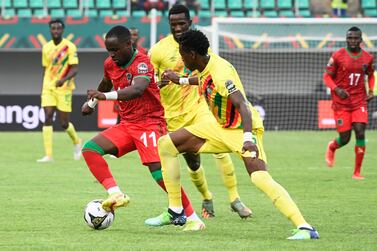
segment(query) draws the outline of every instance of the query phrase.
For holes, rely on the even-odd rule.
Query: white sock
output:
[[[194,221],[202,221],[200,219],[194,211],[193,214],[192,214],[186,218],[189,220]]]
[[[183,210],[183,207],[169,207],[172,211],[178,214],[181,214]]]
[[[113,194],[114,193],[122,193],[119,187],[118,186],[114,186],[114,187],[109,188],[107,191],[109,195]]]
[[[298,229],[303,227],[304,228],[310,229],[313,230],[313,227],[311,225],[307,224],[302,224],[296,227],[298,228]]]

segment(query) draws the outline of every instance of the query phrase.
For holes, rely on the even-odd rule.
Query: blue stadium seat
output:
[[[227,17],[228,15],[227,11],[223,10],[216,10],[215,12],[215,16],[220,17]]]
[[[246,16],[249,17],[259,17],[261,16],[261,12],[257,10],[256,10],[254,14],[253,10],[249,10],[246,12]]]
[[[210,0],[200,0],[201,9],[206,10],[210,9],[210,5],[209,4]]]
[[[28,17],[28,18],[32,16],[32,14],[31,9],[18,9],[17,11],[17,15],[20,17]]]
[[[96,3],[96,7],[99,9],[107,9],[111,8],[111,1],[109,0],[97,0]],[[111,13],[109,12],[102,12],[104,13]],[[107,14],[103,14],[105,15]],[[100,15],[101,17],[101,14]]]
[[[282,17],[295,17],[295,15],[293,11],[291,10],[280,10],[279,12],[279,16]]]
[[[113,0],[113,8],[118,9],[123,9],[127,8],[127,0]]]
[[[78,8],[78,1],[76,0],[63,0],[63,7],[66,8]]]
[[[233,17],[244,17],[245,15],[246,14],[242,11],[238,10],[231,10],[230,12],[230,16]]]
[[[278,11],[272,10],[266,10],[263,12],[263,16],[265,17],[274,18],[279,16],[277,12]]]
[[[248,9],[259,8],[259,1],[257,0],[245,0],[244,5],[245,8]]]
[[[61,0],[47,0],[47,7],[50,8],[60,8],[62,7],[60,1]],[[60,12],[55,12],[58,13]]]
[[[292,1],[293,0],[277,0],[277,7],[280,9],[291,9],[293,8]]]
[[[42,2],[45,0],[32,0],[31,2],[30,0],[29,7],[32,8],[42,8],[44,7],[44,3]]]
[[[295,6],[301,9],[308,9],[310,8],[310,4],[309,0],[297,0],[296,2],[298,6]]]
[[[83,7],[95,8],[94,7],[94,0],[84,0],[82,1]]]
[[[33,16],[42,17],[48,15],[45,11],[44,9],[35,9],[33,12]]]
[[[98,13],[96,9],[88,9],[88,10],[85,14],[86,16],[91,17],[98,17]]]
[[[263,9],[274,9],[275,7],[275,0],[262,0],[260,4],[260,7]]]
[[[226,4],[225,0],[214,0],[214,5],[215,9],[224,9],[226,8]]]
[[[230,0],[232,1],[228,1],[228,8],[232,10],[233,9],[242,9],[243,7],[242,1],[244,0]]]
[[[100,10],[99,12],[99,16],[102,17],[110,16],[110,17],[114,15],[113,11],[111,10]]]
[[[5,0],[4,7],[6,8],[10,8],[12,5],[11,0]],[[1,5],[2,1],[1,3],[0,1],[0,7]]]
[[[311,17],[312,16],[310,10],[306,9],[307,10],[302,10],[300,9],[298,14],[296,15],[303,17]]]
[[[377,5],[376,0],[361,0],[361,7],[364,9],[376,9],[377,7]]]
[[[82,17],[83,13],[80,13],[82,12],[78,9],[67,9],[67,16],[73,17],[76,18]]]
[[[27,8],[28,6],[27,0],[14,0],[13,3],[13,7],[16,8]]]
[[[63,9],[51,9],[50,14],[51,17],[54,18],[63,18],[65,15],[65,10]]]
[[[15,16],[15,10],[13,9],[4,9],[3,13],[2,11],[2,16],[5,17],[11,17]]]
[[[377,9],[364,9],[364,16],[371,17],[377,17]]]
[[[199,17],[211,17],[211,12],[208,10],[200,10],[199,13]]]
[[[146,15],[145,11],[141,10],[133,10],[131,15],[135,17],[142,17],[146,16]]]
[[[128,16],[128,11],[124,10],[117,10],[116,13],[116,15],[120,17],[127,16]]]

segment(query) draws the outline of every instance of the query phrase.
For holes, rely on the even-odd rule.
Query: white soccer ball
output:
[[[84,219],[88,226],[94,229],[99,230],[105,229],[109,227],[113,222],[115,217],[114,212],[109,212],[105,211],[102,207],[102,202],[104,201],[100,199],[96,199],[91,201],[87,204],[84,214]]]

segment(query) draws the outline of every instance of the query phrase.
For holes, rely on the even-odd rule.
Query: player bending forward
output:
[[[154,72],[148,57],[135,50],[132,45],[130,32],[125,26],[115,26],[106,35],[105,44],[109,55],[104,64],[104,76],[97,90],[88,90],[88,101],[82,106],[82,114],[87,115],[92,113],[96,104],[97,100],[117,100],[119,104],[119,111],[121,118],[121,122],[102,132],[87,142],[83,147],[82,154],[91,172],[107,191],[110,196],[103,202],[102,207],[107,211],[126,206],[130,201],[129,197],[121,191],[112,175],[103,155],[110,154],[120,157],[137,149],[143,165],[147,165],[153,178],[162,189],[166,191],[162,177],[160,160],[158,155],[157,144],[158,139],[166,133],[166,127],[163,108],[160,102],[159,90],[154,79]],[[191,204],[184,191],[181,189],[183,206],[188,219],[184,230],[200,230],[205,227],[204,223],[200,220],[194,211]],[[180,222],[171,222],[175,224],[185,225]],[[112,87],[116,91],[111,91]]]
[[[175,222],[183,224],[185,220],[181,199],[180,180],[180,169],[178,157],[179,153],[210,153],[233,152],[243,159],[246,168],[250,176],[252,183],[265,193],[273,202],[277,209],[287,217],[297,228],[294,233],[289,239],[319,239],[319,233],[306,222],[297,206],[283,187],[273,180],[266,169],[266,156],[262,146],[263,124],[258,113],[246,99],[243,87],[235,68],[228,62],[215,54],[207,55],[209,44],[207,37],[202,32],[195,30],[190,30],[181,36],[179,50],[186,67],[191,71],[198,70],[200,79],[199,86],[199,91],[205,98],[210,109],[214,116],[210,116],[198,123],[185,127],[161,137],[158,143],[163,172],[163,177],[166,182],[169,201],[169,209]]]

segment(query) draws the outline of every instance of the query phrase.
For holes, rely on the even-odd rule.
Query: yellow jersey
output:
[[[242,120],[239,112],[229,99],[229,95],[239,90],[246,100],[247,100],[245,92],[237,71],[229,62],[214,53],[210,54],[210,59],[207,65],[203,71],[199,73],[200,78],[199,87],[199,93],[204,96],[209,108],[219,124],[224,128],[242,128]],[[252,129],[263,128],[263,123],[257,110],[249,103],[249,107],[252,114]]]
[[[166,118],[171,118],[179,116],[189,112],[201,101],[204,102],[198,93],[198,87],[191,85],[179,85],[172,83],[170,83],[164,87],[160,89],[161,101],[164,107]],[[190,70],[186,68],[179,53],[179,45],[175,40],[172,34],[158,41],[150,50],[149,55],[152,63],[158,80],[161,80],[161,75],[166,69],[170,69],[177,73],[181,77],[193,76]]]
[[[73,43],[68,40],[63,38],[61,42],[57,45],[54,44],[53,40],[50,41],[43,46],[42,51],[42,66],[45,67],[45,70],[43,82],[43,90],[52,89],[56,89],[55,85],[56,81],[60,79],[66,75],[69,71],[71,65],[79,64],[78,63],[77,48]],[[65,82],[59,89],[71,90],[75,89],[74,77]]]

